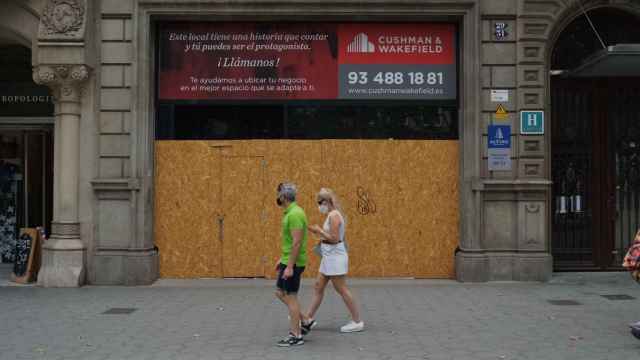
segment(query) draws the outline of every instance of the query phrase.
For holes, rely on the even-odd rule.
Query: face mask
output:
[[[318,207],[320,212],[320,213],[324,214],[328,213],[329,209],[328,206],[323,204]]]

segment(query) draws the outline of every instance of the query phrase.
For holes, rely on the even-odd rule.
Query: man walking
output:
[[[296,204],[296,186],[292,183],[280,183],[277,189],[277,204],[284,209],[284,215],[282,223],[282,235],[281,244],[282,254],[276,266],[277,274],[277,288],[276,295],[288,308],[290,320],[290,331],[288,336],[276,344],[282,347],[290,347],[304,344],[300,326],[300,307],[297,296],[300,285],[301,275],[305,268],[307,260],[306,248],[307,238],[307,219],[304,210]]]

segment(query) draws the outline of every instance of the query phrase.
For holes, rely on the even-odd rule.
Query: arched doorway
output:
[[[8,278],[11,266],[15,259],[15,244],[21,227],[43,227],[48,231],[51,223],[53,206],[53,101],[48,88],[35,84],[32,78],[31,49],[4,39],[0,39],[0,280]]]
[[[551,143],[553,188],[552,217],[552,248],[555,270],[603,270],[619,268],[623,256],[640,224],[640,78],[593,73],[587,75],[570,70],[579,68],[589,57],[604,49],[586,15],[581,14],[568,25],[560,35],[553,50],[551,60]],[[611,8],[598,8],[588,12],[589,18],[606,46],[622,44],[640,44],[640,16]]]

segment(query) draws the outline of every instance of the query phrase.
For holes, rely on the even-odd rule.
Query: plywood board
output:
[[[154,231],[155,243],[159,250],[160,276],[164,278],[183,278],[222,277],[220,262],[220,244],[215,223],[217,206],[219,206],[219,177],[215,176],[217,151],[211,148],[207,141],[157,141],[155,145],[155,192]]]
[[[378,141],[369,141],[363,140],[359,142],[361,155],[356,161],[360,164],[357,183],[351,184],[349,190],[352,220],[349,232],[350,256],[353,271],[361,276],[372,277],[385,277],[388,264],[389,245],[393,240],[393,222],[396,212],[400,210],[393,207],[394,198],[393,167],[395,148],[394,142],[386,140]]]
[[[310,224],[322,224],[325,218],[317,212],[316,193],[322,187],[330,187],[339,195],[347,220],[347,239],[350,251],[350,275],[358,277],[392,277],[403,276],[441,278],[454,277],[453,252],[459,241],[459,162],[458,141],[338,140],[310,141],[282,140],[225,141],[226,147],[211,148],[212,142],[161,142],[157,143],[156,208],[156,240],[161,252],[161,274],[184,277],[223,276],[222,259],[240,257],[254,264],[251,274],[234,276],[259,276],[261,265],[265,277],[274,278],[274,266],[280,255],[282,209],[275,205],[277,183],[292,180],[298,185],[299,193],[298,203],[305,209]],[[251,212],[264,214],[263,228],[246,229],[239,225],[226,229],[224,234],[236,239],[254,238],[262,231],[265,240],[261,246],[253,239],[221,252],[220,242],[198,240],[204,236],[203,228],[217,234],[213,219],[218,213],[235,218]],[[310,251],[316,239],[310,236],[308,246],[309,262],[304,276],[315,276],[320,260]],[[264,158],[262,189],[258,186],[256,164],[247,159],[260,155]],[[181,205],[186,201],[195,201],[200,212],[185,211]],[[206,189],[223,189],[226,183],[229,187],[221,204],[220,190],[211,191],[203,198]],[[260,204],[251,209],[239,204],[246,200],[247,204]],[[187,244],[182,240],[185,233],[194,240]]]
[[[222,270],[224,277],[263,277],[265,272],[264,265],[266,261],[265,252],[265,241],[264,210],[265,202],[264,179],[264,158],[260,156],[222,156],[222,220],[220,224],[223,229],[222,245],[223,249]]]
[[[317,142],[308,142],[285,140],[271,140],[267,142],[268,156],[266,167],[266,190],[267,196],[266,205],[267,222],[266,237],[268,263],[272,269],[280,256],[281,238],[281,222],[284,210],[276,206],[276,188],[279,183],[285,181],[293,181],[298,187],[298,197],[297,202],[304,210],[310,224],[317,223],[320,218],[315,201],[315,196],[320,187],[321,171],[321,144]],[[309,233],[306,247],[308,262],[303,277],[315,277],[319,266],[319,258],[313,254],[311,250],[315,240]],[[275,278],[276,272],[268,268],[265,274],[267,278]]]
[[[398,265],[388,276],[407,276],[427,278],[454,277],[453,261],[455,248],[459,240],[459,205],[458,184],[459,178],[458,141],[402,141],[397,144],[396,155],[397,161],[394,166],[395,182],[398,187],[396,208],[403,209],[398,212],[395,221],[398,232],[394,232],[396,238],[405,241],[394,241],[389,250],[398,261],[393,263]]]
[[[322,162],[322,143],[318,141],[287,141],[287,147],[294,150],[295,155],[286,160],[289,165],[289,179],[298,185],[298,191],[297,202],[305,211],[309,225],[316,224],[322,225],[323,216],[319,213],[316,198],[317,193],[323,185],[324,181],[329,175],[323,171]],[[320,258],[312,251],[313,245],[319,241],[309,232],[306,247],[308,263],[302,277],[315,277],[319,268]]]

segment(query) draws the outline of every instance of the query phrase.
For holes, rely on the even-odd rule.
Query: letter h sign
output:
[[[535,134],[537,135],[544,134],[544,111],[521,111],[520,116],[520,134]]]

